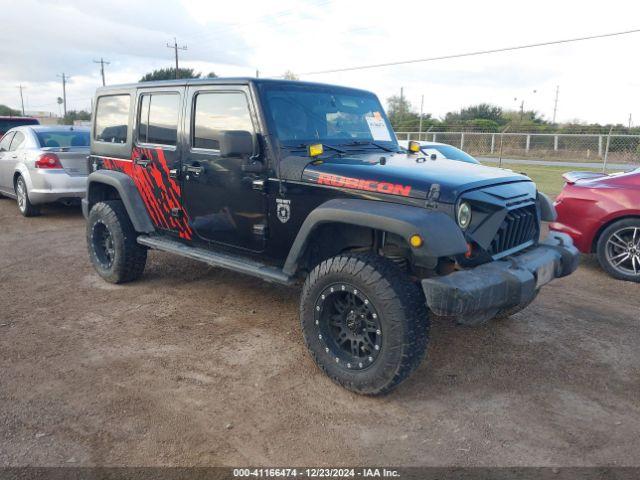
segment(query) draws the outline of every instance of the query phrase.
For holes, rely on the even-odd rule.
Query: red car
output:
[[[38,119],[30,117],[8,116],[0,116],[0,137],[4,135],[11,128],[23,125],[40,125]]]
[[[640,282],[640,168],[630,172],[610,175],[590,172],[571,172],[564,175],[566,184],[555,203],[558,215],[557,221],[550,225],[551,229],[569,234],[573,239],[576,247],[584,253],[596,253],[601,267],[612,276],[619,279]]]

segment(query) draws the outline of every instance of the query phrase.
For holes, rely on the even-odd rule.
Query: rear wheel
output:
[[[123,283],[135,280],[141,276],[146,264],[147,248],[137,244],[137,234],[121,201],[114,200],[97,203],[90,211],[86,231],[89,256],[94,267],[101,277],[111,283]]]
[[[17,200],[19,210],[23,216],[28,217],[36,216],[40,214],[40,210],[39,207],[33,205],[29,199],[26,183],[22,175],[18,175],[15,182],[15,189]]]
[[[301,322],[305,341],[316,363],[334,382],[359,394],[375,395],[387,393],[403,381],[417,368],[424,356],[428,340],[429,319],[424,297],[419,287],[413,282],[391,261],[375,255],[343,254],[324,261],[310,273],[304,285],[301,300]]]
[[[636,282],[640,282],[640,219],[633,218],[616,221],[603,231],[599,238],[597,245],[597,257],[602,268],[610,275],[618,279]]]

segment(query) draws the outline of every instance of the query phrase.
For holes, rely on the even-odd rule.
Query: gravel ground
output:
[[[2,198],[0,208],[0,466],[44,465],[261,465],[532,466],[640,465],[640,286],[611,280],[598,269],[595,260],[587,257],[576,274],[545,288],[531,307],[511,319],[476,328],[459,327],[440,319],[434,320],[428,356],[416,373],[395,392],[383,398],[359,397],[336,386],[314,366],[303,344],[297,316],[298,290],[273,286],[255,279],[158,252],[151,253],[144,278],[125,287],[106,284],[94,273],[86,254],[83,217],[77,208],[49,207],[40,218],[22,219],[13,201]]]

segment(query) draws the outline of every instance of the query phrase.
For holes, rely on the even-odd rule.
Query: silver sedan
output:
[[[45,203],[55,202],[74,203],[84,196],[86,191],[86,177],[89,172],[87,157],[89,153],[89,128],[68,126],[23,126],[10,129],[0,140],[0,194],[17,200],[19,210],[26,217],[39,214],[39,206]]]

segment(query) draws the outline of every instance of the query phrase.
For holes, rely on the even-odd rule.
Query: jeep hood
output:
[[[454,203],[460,194],[466,191],[493,185],[518,182],[532,182],[524,175],[507,170],[457,161],[443,159],[431,160],[418,155],[399,154],[378,154],[339,156],[309,162],[302,172],[302,180],[316,184],[425,199],[432,185],[439,185],[440,195],[439,200],[446,203]],[[386,161],[380,161],[383,156]]]

